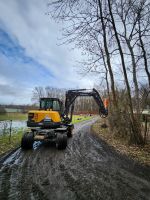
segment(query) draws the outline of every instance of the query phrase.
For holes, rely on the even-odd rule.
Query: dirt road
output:
[[[94,136],[90,132],[90,126],[94,121],[94,119],[89,122],[83,122],[75,126],[73,138],[69,139],[67,149],[63,151],[58,151],[55,147],[38,143],[34,144],[34,150],[30,150],[25,152],[19,149],[3,162],[0,167],[0,199],[5,200],[5,199],[12,200],[44,200],[48,199],[53,200],[73,200],[77,199],[82,200],[82,199],[91,200],[146,200],[150,199],[150,168],[143,167],[130,160],[124,156],[118,154],[104,143],[104,142]]]

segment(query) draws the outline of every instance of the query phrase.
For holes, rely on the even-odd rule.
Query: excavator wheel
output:
[[[21,142],[21,148],[24,149],[32,149],[34,141],[34,134],[31,132],[26,132],[23,136]]]
[[[67,146],[67,136],[68,135],[59,133],[57,134],[56,145],[57,149],[61,150],[66,148]]]

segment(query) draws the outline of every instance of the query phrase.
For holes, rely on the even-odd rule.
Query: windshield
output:
[[[51,109],[55,111],[60,111],[60,104],[58,100],[48,99],[41,99],[40,104],[40,108],[43,109]]]

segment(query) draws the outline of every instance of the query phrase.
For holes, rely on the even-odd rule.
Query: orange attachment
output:
[[[109,101],[108,98],[105,98],[103,101],[105,109],[109,109],[108,108]]]

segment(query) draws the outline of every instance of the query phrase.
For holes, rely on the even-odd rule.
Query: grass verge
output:
[[[21,141],[22,135],[22,131],[18,131],[18,132],[12,135],[9,141],[9,135],[6,135],[0,136],[0,155],[1,155],[19,146]]]
[[[88,120],[92,118],[92,116],[82,115],[83,116],[79,115],[73,115],[72,122],[74,124],[84,121]]]
[[[133,159],[141,163],[142,164],[150,166],[150,143],[147,144],[143,147],[137,146],[131,145],[133,146],[129,146],[127,142],[122,138],[114,137],[114,135],[107,129],[109,128],[101,128],[102,121],[98,120],[94,125],[93,123],[92,129],[96,135],[106,142],[107,142],[107,144],[114,147],[119,153],[124,154]]]

